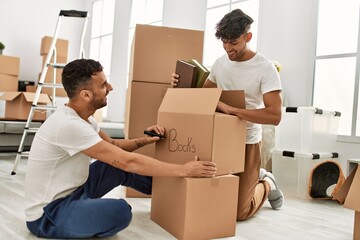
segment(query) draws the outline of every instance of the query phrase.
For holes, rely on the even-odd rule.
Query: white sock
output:
[[[270,187],[270,189],[271,191],[276,189],[276,187],[274,183],[269,177],[265,177],[264,180],[265,180],[269,183]]]

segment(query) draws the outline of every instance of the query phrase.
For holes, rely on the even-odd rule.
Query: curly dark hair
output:
[[[62,83],[67,94],[70,99],[74,97],[78,92],[86,87],[89,83],[91,79],[92,75],[103,70],[102,65],[97,61],[90,59],[78,59],[68,63],[64,68],[62,74]]]
[[[232,40],[236,39],[249,30],[252,23],[253,23],[253,19],[249,16],[239,9],[236,9],[226,14],[216,25],[216,31],[215,35],[217,39],[224,40]]]

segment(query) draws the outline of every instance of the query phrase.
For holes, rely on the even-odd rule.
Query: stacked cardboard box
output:
[[[18,81],[20,65],[20,58],[11,56],[0,55],[0,91],[18,91]]]
[[[216,88],[207,89],[195,88],[176,88],[167,90],[158,112],[158,124],[165,127],[167,139],[156,143],[155,157],[161,161],[179,164],[183,164],[198,157],[199,159],[215,162],[217,166],[217,173],[215,178],[153,178],[153,193],[150,218],[179,239],[210,239],[231,236],[235,235],[237,213],[239,178],[230,174],[242,172],[244,168],[246,129],[246,121],[240,119],[236,116],[215,112],[217,104],[219,100],[236,107],[245,108],[244,91],[226,91]]]
[[[275,149],[272,154],[272,171],[277,181],[279,188],[283,190],[284,194],[306,199],[312,198],[309,193],[309,183],[312,178],[311,173],[321,162],[328,161],[334,161],[336,164],[338,160],[338,154],[335,149],[337,136],[340,113],[335,111],[330,111],[319,109],[311,106],[309,107],[282,107],[282,119],[279,125],[275,129]]]
[[[144,136],[143,131],[148,127],[157,124],[157,115],[158,109],[167,89],[171,87],[171,74],[175,69],[175,64],[178,59],[192,59],[190,58],[202,59],[204,33],[200,31],[155,26],[145,25],[137,25],[135,31],[131,52],[129,84],[127,93],[127,97],[124,132],[125,138],[132,139]],[[135,152],[154,157],[155,145],[152,144],[138,150]],[[147,196],[132,190],[127,190],[126,197],[145,197]]]
[[[29,112],[34,96],[32,93],[18,92],[18,81],[20,65],[20,59],[16,57],[0,55],[0,119],[13,120],[27,120]],[[41,112],[36,112],[34,115],[34,120],[38,120],[41,121],[45,119],[45,115]],[[39,103],[43,104],[47,104],[49,100],[47,95],[41,94]]]
[[[68,51],[68,40],[62,39],[57,39],[56,45],[56,58],[54,59],[55,53],[49,62],[53,63],[63,64],[67,63]],[[44,82],[47,83],[61,83],[61,79],[62,69],[60,68],[54,68],[53,66],[49,66],[46,74]],[[42,57],[42,68],[46,61],[47,56],[49,52],[53,38],[48,36],[43,36],[41,43],[40,54]],[[67,97],[65,90],[61,88],[56,88],[56,96]],[[52,96],[52,88],[42,88],[42,92]],[[39,77],[40,80],[41,73],[40,72]]]

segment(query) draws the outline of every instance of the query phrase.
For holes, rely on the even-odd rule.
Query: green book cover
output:
[[[196,88],[202,88],[202,87],[210,73],[211,72],[207,69],[199,62],[195,59],[191,59],[190,61],[187,61],[191,64],[197,67],[197,71]]]

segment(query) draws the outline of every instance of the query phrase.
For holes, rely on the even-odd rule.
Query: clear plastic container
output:
[[[323,110],[313,107],[282,107],[282,119],[279,125],[275,127],[275,150],[284,150],[298,152],[304,152],[308,153],[315,152],[328,152],[334,149],[336,145],[340,115],[340,112]]]
[[[298,197],[304,199],[310,199],[309,190],[310,176],[313,169],[319,164],[323,162],[328,160],[332,161],[337,162],[339,161],[337,153],[313,153],[315,154],[307,153],[298,153],[287,151],[279,151],[275,150],[272,154],[272,172],[276,180],[277,184],[281,191],[287,196],[291,196]]]

